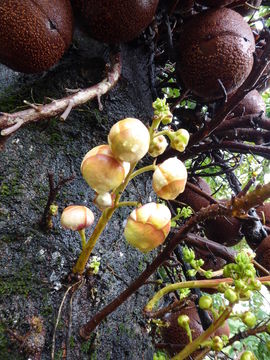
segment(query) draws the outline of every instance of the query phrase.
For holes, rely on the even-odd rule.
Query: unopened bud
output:
[[[113,196],[111,193],[107,192],[108,193],[101,194],[97,194],[95,199],[94,200],[95,205],[102,211],[113,206],[114,201]]]
[[[227,289],[224,294],[224,297],[231,303],[235,303],[238,299],[238,297],[235,291],[231,289]]]
[[[178,195],[184,191],[187,179],[187,171],[185,165],[178,159],[175,156],[174,158],[170,158],[166,160],[162,163],[158,165],[153,175],[153,179],[152,184],[154,190],[159,197],[166,200],[171,200],[175,199]]]
[[[221,351],[224,345],[222,340],[219,336],[215,336],[213,339],[212,344],[212,350],[220,352],[218,351]]]
[[[166,102],[166,98],[162,99],[157,98],[155,102],[153,104],[154,114],[157,120],[158,119],[163,125],[167,125],[172,122],[173,116],[170,110],[169,106]]]
[[[171,222],[171,214],[169,209],[165,205],[161,204],[152,203],[148,203],[132,211],[127,221],[124,233],[127,242],[141,251],[145,253],[148,252],[162,244],[165,240],[170,230]]]
[[[74,231],[78,231],[86,228],[90,226],[91,226],[94,221],[94,215],[92,211],[86,207],[84,206],[77,205],[73,205],[66,208],[65,208],[62,214],[61,219],[61,224],[64,228],[69,229]]]
[[[242,320],[245,325],[251,328],[255,326],[256,322],[256,316],[252,313],[249,311],[245,312],[242,316]]]
[[[184,129],[180,129],[175,132],[170,132],[169,138],[170,136],[170,146],[174,149],[180,152],[183,152],[185,149],[189,141],[190,136],[189,135],[188,131]]]
[[[90,187],[92,187],[97,193],[102,194],[112,190],[117,187],[122,183],[126,176],[128,172],[130,167],[130,163],[125,163],[120,161],[115,158],[109,146],[110,145],[101,145],[94,148],[87,153],[84,158],[81,165],[81,172],[83,177]]]
[[[108,136],[108,142],[115,157],[123,161],[134,163],[140,160],[148,151],[150,143],[150,137],[149,132],[145,125],[139,120],[134,118],[127,118],[117,122],[111,129]]]
[[[180,315],[177,320],[179,326],[185,329],[186,329],[190,322],[190,319],[188,315]]]
[[[257,360],[256,356],[250,351],[244,351],[246,352],[242,353],[240,360]]]
[[[149,148],[149,152],[150,156],[155,157],[156,157],[162,154],[166,149],[168,145],[168,143],[165,137],[166,136],[161,135],[156,137],[152,140],[152,141]]]

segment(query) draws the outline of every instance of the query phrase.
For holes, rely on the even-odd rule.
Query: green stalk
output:
[[[133,172],[130,177],[129,180],[130,180],[143,173],[149,171],[154,171],[156,169],[157,165],[153,164],[151,165],[149,165],[137,170],[138,171]]]
[[[171,284],[163,288],[157,292],[154,296],[148,303],[145,308],[146,313],[147,312],[152,311],[153,308],[159,301],[163,296],[170,292],[185,288],[216,288],[221,282],[230,284],[234,281],[230,278],[223,278],[225,279],[205,280],[199,280],[189,281],[178,283]]]
[[[115,199],[115,203],[114,207],[107,209],[103,211],[95,228],[91,236],[86,244],[83,249],[72,271],[75,273],[82,274],[84,271],[86,265],[94,247],[98,239],[102,233],[118,206],[122,193],[131,179],[132,173],[137,164],[138,163],[133,163],[135,164],[131,164],[130,170],[125,180],[115,191],[116,198]]]
[[[83,249],[72,271],[75,273],[82,274],[84,270],[92,251],[97,241],[113,214],[115,210],[115,208],[109,208],[102,212],[102,214],[95,228],[95,229],[86,245]]]
[[[81,239],[82,247],[82,249],[84,249],[86,245],[86,242],[85,229],[80,230],[78,231],[80,235]]]
[[[165,135],[169,137],[169,135],[173,132],[170,130],[163,130],[161,131],[160,131],[154,134],[153,138],[155,138],[162,135]]]
[[[152,119],[152,124],[150,128],[149,127],[150,141],[151,142],[154,136],[155,132],[158,128],[161,122],[161,118],[157,116],[154,116]]]
[[[178,354],[171,359],[174,360],[183,360],[187,358],[191,354],[195,351],[196,351],[199,346],[210,337],[212,333],[213,333],[221,326],[222,326],[225,321],[229,318],[232,311],[232,307],[228,306],[225,310],[219,317],[218,319],[211,324],[209,328],[198,337],[191,343],[190,343]]]

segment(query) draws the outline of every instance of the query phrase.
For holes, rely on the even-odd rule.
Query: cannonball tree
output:
[[[72,46],[57,65],[48,72],[33,76],[20,74],[4,66],[0,66],[1,192],[1,261],[3,273],[0,277],[0,358],[105,359],[205,359],[214,358],[265,359],[270,357],[270,318],[267,309],[270,262],[270,234],[268,206],[270,196],[269,173],[270,113],[269,72],[270,40],[269,23],[270,7],[268,1],[193,1],[135,1],[133,5],[118,1],[60,1],[61,6],[74,7],[75,33]],[[0,27],[0,36],[7,48],[16,45],[16,39],[10,35],[27,13],[27,17],[42,13],[43,22],[33,26],[35,30],[45,27],[49,37],[60,36],[61,13],[43,11],[43,2],[28,1],[15,23],[9,22],[9,31]],[[35,44],[20,40],[21,58],[35,55]],[[2,57],[6,65],[23,60],[4,50]],[[0,17],[5,15],[10,4],[4,1]],[[51,49],[45,40],[43,49],[46,55]]]

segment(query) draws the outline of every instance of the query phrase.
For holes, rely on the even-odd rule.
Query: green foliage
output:
[[[167,354],[163,352],[159,351],[155,353],[153,357],[153,360],[169,360],[169,358]]]

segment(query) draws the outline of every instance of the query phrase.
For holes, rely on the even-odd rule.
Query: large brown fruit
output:
[[[262,222],[265,222],[265,225],[270,226],[270,202],[266,203],[264,203],[264,204],[256,208],[256,211]]]
[[[193,190],[186,186],[185,191],[179,195],[176,199],[179,203],[180,202],[184,203],[188,205],[195,211],[199,211],[202,207],[206,207],[210,204],[209,200],[193,191]],[[202,191],[209,195],[211,195],[211,190],[209,186],[202,178],[198,178],[196,182],[194,182],[195,187],[196,186]]]
[[[258,91],[257,90],[253,90],[247,94],[244,98],[233,111],[233,117],[237,117],[254,114],[258,114],[266,111],[266,106],[264,101],[262,97]]]
[[[237,218],[231,217],[224,217],[222,216],[215,219],[207,220],[205,223],[205,233],[208,239],[217,242],[226,246],[231,246],[235,245],[242,239],[241,228],[241,222]],[[226,201],[220,200],[221,203]]]
[[[126,42],[134,39],[150,24],[156,11],[158,0],[135,0],[131,1],[123,0],[73,0],[72,3],[76,12],[79,16],[90,33],[92,37],[100,41],[108,43],[113,43]]]
[[[270,236],[268,236],[262,241],[256,250],[256,255],[255,260],[260,264],[266,269],[269,271],[270,271]],[[261,274],[264,275],[266,274]]]
[[[73,16],[70,1],[68,0],[1,0],[0,5],[0,62],[17,71],[28,73],[37,73],[48,69],[58,61],[70,44],[72,39],[73,25]]]
[[[244,19],[235,11],[225,8],[221,8],[206,11],[194,16],[182,27],[179,40],[179,54],[177,64],[177,71],[184,83],[186,87],[192,90],[194,94],[209,101],[224,97],[224,91],[220,83],[221,82],[227,93],[230,94],[238,88],[245,80],[248,76],[253,66],[253,54],[255,50],[255,41],[251,29]]]
[[[188,305],[179,311],[174,313],[169,313],[165,314],[162,320],[167,323],[168,323],[169,327],[161,327],[161,333],[163,342],[169,345],[166,349],[170,354],[172,356],[179,352],[188,344],[189,340],[185,330],[178,325],[178,317],[185,314],[190,317],[190,321],[189,325],[192,333],[192,338],[195,339],[204,331],[196,308],[196,306],[193,302]]]

